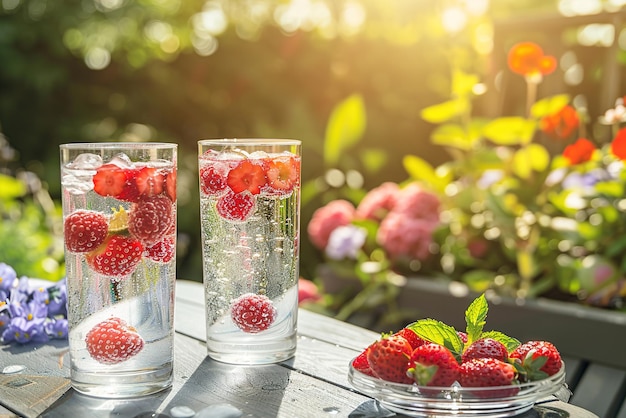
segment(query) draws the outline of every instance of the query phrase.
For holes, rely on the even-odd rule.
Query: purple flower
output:
[[[8,326],[4,331],[2,335],[3,342],[10,342],[15,341],[19,343],[36,342],[47,342],[49,338],[45,331],[44,322],[45,324],[45,318],[37,318],[30,321],[23,317],[13,317]]]
[[[48,316],[53,317],[61,315],[65,317],[67,316],[67,293],[66,280],[64,279],[48,289],[49,296],[48,305]]]
[[[327,246],[325,250],[328,257],[332,259],[339,260],[346,258],[356,259],[359,251],[364,244],[367,236],[367,231],[363,228],[352,225],[347,225],[345,226],[340,226],[333,230],[329,237]]]
[[[3,310],[5,311],[0,311],[0,335],[5,330],[9,323],[11,319],[8,310]]]
[[[12,318],[22,317],[29,321],[37,319],[41,319],[45,320],[48,314],[48,309],[46,304],[40,301],[33,299],[29,301],[25,299],[14,298],[14,294],[20,294],[14,291],[11,295],[11,299],[9,303],[9,311]]]
[[[15,270],[10,266],[4,263],[0,263],[0,294],[4,293],[5,295],[9,294],[15,280],[17,276]],[[7,296],[0,296],[0,301],[5,300]]]
[[[67,319],[55,319],[46,322],[45,329],[50,338],[55,339],[63,339],[67,338],[68,334],[68,323]]]

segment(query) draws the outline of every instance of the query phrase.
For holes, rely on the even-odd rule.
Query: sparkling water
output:
[[[296,345],[298,258],[299,224],[299,184],[300,156],[288,153],[273,154],[260,152],[250,153],[243,151],[217,153],[211,150],[200,155],[200,208],[201,214],[204,282],[206,299],[207,341],[208,354],[216,360],[239,364],[260,364],[278,362],[294,355]],[[279,191],[273,188],[269,179],[260,177],[261,185],[259,192],[252,194],[247,190],[243,191],[253,202],[253,210],[247,214],[245,204],[240,210],[235,207],[234,214],[225,214],[220,209],[220,199],[229,199],[229,183],[229,174],[244,160],[249,160],[257,167],[267,167],[268,161],[284,161],[288,166],[286,177],[296,169],[297,173]],[[263,295],[269,298],[276,314],[269,327],[258,332],[248,332],[237,325],[232,317],[233,302],[243,294]],[[219,177],[227,184],[217,191],[203,187],[203,180],[215,185],[221,180],[207,180],[207,171]],[[247,188],[256,192],[254,182]],[[237,190],[238,184],[230,183]]]
[[[95,250],[87,252],[74,252],[66,247],[69,335],[72,385],[78,391],[97,397],[130,397],[148,394],[170,386],[172,378],[174,294],[176,266],[175,260],[176,208],[175,188],[171,182],[175,182],[175,151],[173,161],[132,162],[128,155],[120,153],[107,161],[96,153],[84,152],[61,165],[64,219],[78,211],[98,212],[104,214],[108,222],[107,239],[113,236],[126,237],[139,245],[142,250],[138,263],[131,273],[118,276],[99,273],[88,260],[106,244],[106,240]],[[121,318],[144,340],[143,348],[135,355],[123,361],[109,363],[96,360],[87,349],[86,334],[100,323],[111,318]],[[172,208],[171,225],[159,243],[143,242],[128,231],[129,215],[138,208],[138,200],[152,198],[157,195],[167,195]],[[143,168],[153,169],[158,181],[170,179],[169,189],[163,184],[153,184],[121,200],[113,196],[103,196],[94,189],[94,175],[107,163],[112,163],[129,175],[124,188],[135,188],[138,174]],[[154,255],[154,247],[164,244],[169,252]]]

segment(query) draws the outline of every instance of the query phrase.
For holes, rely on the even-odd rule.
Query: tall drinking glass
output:
[[[299,239],[301,142],[295,140],[249,139],[199,140],[199,165],[201,228],[203,256],[203,270],[206,304],[207,348],[209,356],[219,361],[236,364],[262,364],[278,362],[293,356],[296,348],[296,332],[298,297],[297,284],[299,276]]]
[[[175,280],[177,145],[160,143],[75,143],[60,145],[65,252],[67,279],[71,384],[79,392],[98,397],[124,398],[150,394],[169,387],[172,381],[174,295]]]

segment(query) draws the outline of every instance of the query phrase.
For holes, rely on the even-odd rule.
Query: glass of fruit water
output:
[[[124,398],[150,394],[169,387],[172,381],[174,295],[175,280],[177,144],[160,143],[74,143],[61,145],[61,178],[68,302],[69,339],[72,386],[79,392],[98,397]]]
[[[199,140],[199,173],[202,249],[207,322],[207,347],[209,356],[219,361],[236,364],[263,364],[279,362],[293,356],[296,348],[296,332],[298,297],[297,285],[299,274],[299,240],[301,143],[297,140],[243,139]]]

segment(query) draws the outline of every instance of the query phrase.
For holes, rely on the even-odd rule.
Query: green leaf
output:
[[[22,196],[26,193],[26,187],[24,183],[8,175],[0,174],[0,200],[12,200]]]
[[[360,154],[361,160],[364,167],[370,172],[375,173],[385,166],[388,158],[388,154],[387,151],[378,149],[364,149]]]
[[[474,87],[479,81],[479,77],[474,74],[469,74],[459,70],[455,70],[453,74],[452,81],[452,95],[456,97],[463,97],[468,95],[473,92]]]
[[[546,116],[554,114],[560,110],[569,103],[570,99],[569,95],[565,94],[561,94],[550,97],[545,98],[538,101],[532,105],[530,112],[532,117],[536,119],[540,119]]]
[[[483,293],[472,302],[465,311],[466,331],[468,338],[467,345],[468,345],[480,338],[485,324],[488,311],[488,304],[485,295]]]
[[[463,349],[463,345],[462,341],[454,328],[442,322],[432,319],[421,319],[407,326],[409,328],[413,330],[420,338],[446,347],[456,356],[460,356]]]
[[[500,342],[506,347],[508,352],[510,353],[516,349],[520,345],[520,341],[501,332],[492,330],[493,331],[487,331],[482,333],[481,338],[490,338]]]
[[[519,145],[531,143],[535,128],[536,123],[521,117],[504,117],[495,119],[487,124],[483,130],[483,135],[496,144],[501,145]]]
[[[456,100],[451,100],[424,108],[421,112],[421,116],[425,121],[436,124],[447,122],[464,113],[469,109],[469,104],[468,100],[462,99],[454,99]]]
[[[441,181],[432,165],[422,158],[412,155],[405,155],[403,158],[403,164],[405,169],[411,178],[418,181],[422,181],[436,188],[440,185]]]
[[[363,100],[360,95],[353,95],[336,105],[330,116],[326,129],[324,148],[324,160],[328,165],[332,166],[336,165],[344,151],[360,141],[365,130],[366,126],[366,112]]]
[[[542,145],[536,144],[530,144],[516,151],[513,158],[513,170],[518,177],[525,179],[529,179],[533,171],[540,172],[546,170],[550,163],[550,156],[548,151]]]

